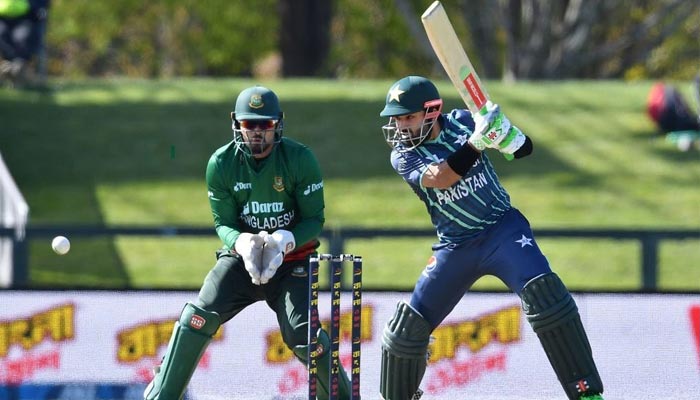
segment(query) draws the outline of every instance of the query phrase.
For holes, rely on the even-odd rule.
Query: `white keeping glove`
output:
[[[292,251],[296,246],[293,234],[289,231],[281,229],[269,234],[264,231],[260,231],[260,235],[263,239],[265,244],[262,253],[262,271],[260,279],[261,283],[266,284],[272,278],[283,261],[284,255]]]
[[[505,154],[512,154],[520,148],[525,142],[525,135],[516,127],[511,124],[509,120],[500,110],[499,105],[488,101],[485,105],[487,112],[484,116],[479,113],[472,116],[475,122],[474,133],[470,136],[469,141],[476,149],[482,151],[486,148],[496,149]]]
[[[261,285],[262,263],[262,255],[264,243],[264,239],[259,234],[241,233],[237,239],[234,246],[235,250],[242,258],[244,262],[244,265],[250,276],[253,284],[257,285]]]

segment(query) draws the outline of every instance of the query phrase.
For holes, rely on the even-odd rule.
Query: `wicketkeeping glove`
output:
[[[251,278],[253,284],[257,285],[261,285],[262,263],[262,257],[264,242],[264,238],[257,234],[245,233],[241,233],[237,239],[234,246],[235,251],[242,257],[245,267]]]
[[[499,105],[488,101],[485,105],[487,112],[483,115],[479,113],[472,116],[475,122],[474,133],[470,136],[469,141],[474,147],[481,151],[487,148],[496,149],[506,155],[511,155],[521,147],[525,142],[525,135],[516,127],[511,124],[509,120],[500,110]]]
[[[265,285],[275,274],[277,270],[282,263],[285,255],[291,251],[296,247],[294,236],[290,231],[281,229],[270,234],[261,230],[260,235],[264,241],[264,247],[262,253],[262,270],[260,282]]]

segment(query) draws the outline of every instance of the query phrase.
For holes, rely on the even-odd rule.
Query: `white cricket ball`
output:
[[[66,237],[62,236],[58,236],[53,239],[51,244],[52,248],[57,254],[62,255],[67,254],[70,249],[70,242]]]

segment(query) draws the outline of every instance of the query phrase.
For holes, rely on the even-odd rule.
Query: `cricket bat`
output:
[[[472,114],[478,113],[483,109],[485,104],[489,99],[488,93],[482,84],[455,32],[453,27],[440,1],[434,1],[422,15],[421,19],[430,42],[434,51],[451,81]]]
[[[480,80],[456,34],[452,25],[440,1],[434,1],[422,15],[421,19],[430,42],[434,51],[451,81],[469,110],[474,115],[478,113],[484,115],[487,111],[485,105],[489,99],[489,95]],[[513,159],[512,154],[503,154],[508,161]]]

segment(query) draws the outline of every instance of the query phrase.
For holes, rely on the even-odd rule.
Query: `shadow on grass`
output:
[[[88,186],[96,182],[142,181],[180,179],[203,179],[206,163],[212,152],[232,139],[228,115],[232,105],[228,103],[183,103],[167,104],[116,102],[107,104],[67,106],[54,103],[48,95],[33,102],[13,102],[10,113],[3,120],[3,133],[0,138],[0,148],[19,185],[30,186],[48,184],[78,184]],[[282,101],[285,118],[285,135],[305,143],[315,151],[327,178],[367,178],[395,176],[388,162],[389,149],[383,138],[381,126],[385,121],[377,115],[381,105],[375,102],[338,100],[325,102],[301,101]],[[535,153],[538,162],[517,163],[499,163],[500,175],[542,173],[574,169],[572,165],[558,159],[544,147],[538,146]],[[494,152],[491,159],[501,159]]]
[[[105,223],[95,196],[97,184],[141,181],[152,182],[187,179],[203,180],[206,163],[213,151],[232,139],[228,116],[234,101],[175,103],[112,101],[99,104],[65,105],[55,101],[52,93],[48,92],[24,99],[0,100],[3,111],[3,130],[0,136],[0,150],[32,209],[32,224],[69,224],[80,223],[100,225]],[[285,134],[306,144],[314,150],[326,178],[371,179],[395,175],[388,162],[389,149],[380,130],[385,121],[378,116],[383,100],[288,101],[281,99],[285,116]],[[111,238],[86,239],[85,245],[61,258],[51,253],[48,243],[36,242],[30,248],[31,279],[38,286],[92,286],[129,287],[129,277]],[[556,156],[545,147],[536,145],[535,154],[527,161],[507,162],[497,154],[491,155],[500,176],[544,176],[551,173],[568,172],[573,178],[567,185],[590,184],[595,178]],[[56,204],[68,204],[58,216],[52,211]],[[77,90],[68,85],[63,91]]]

